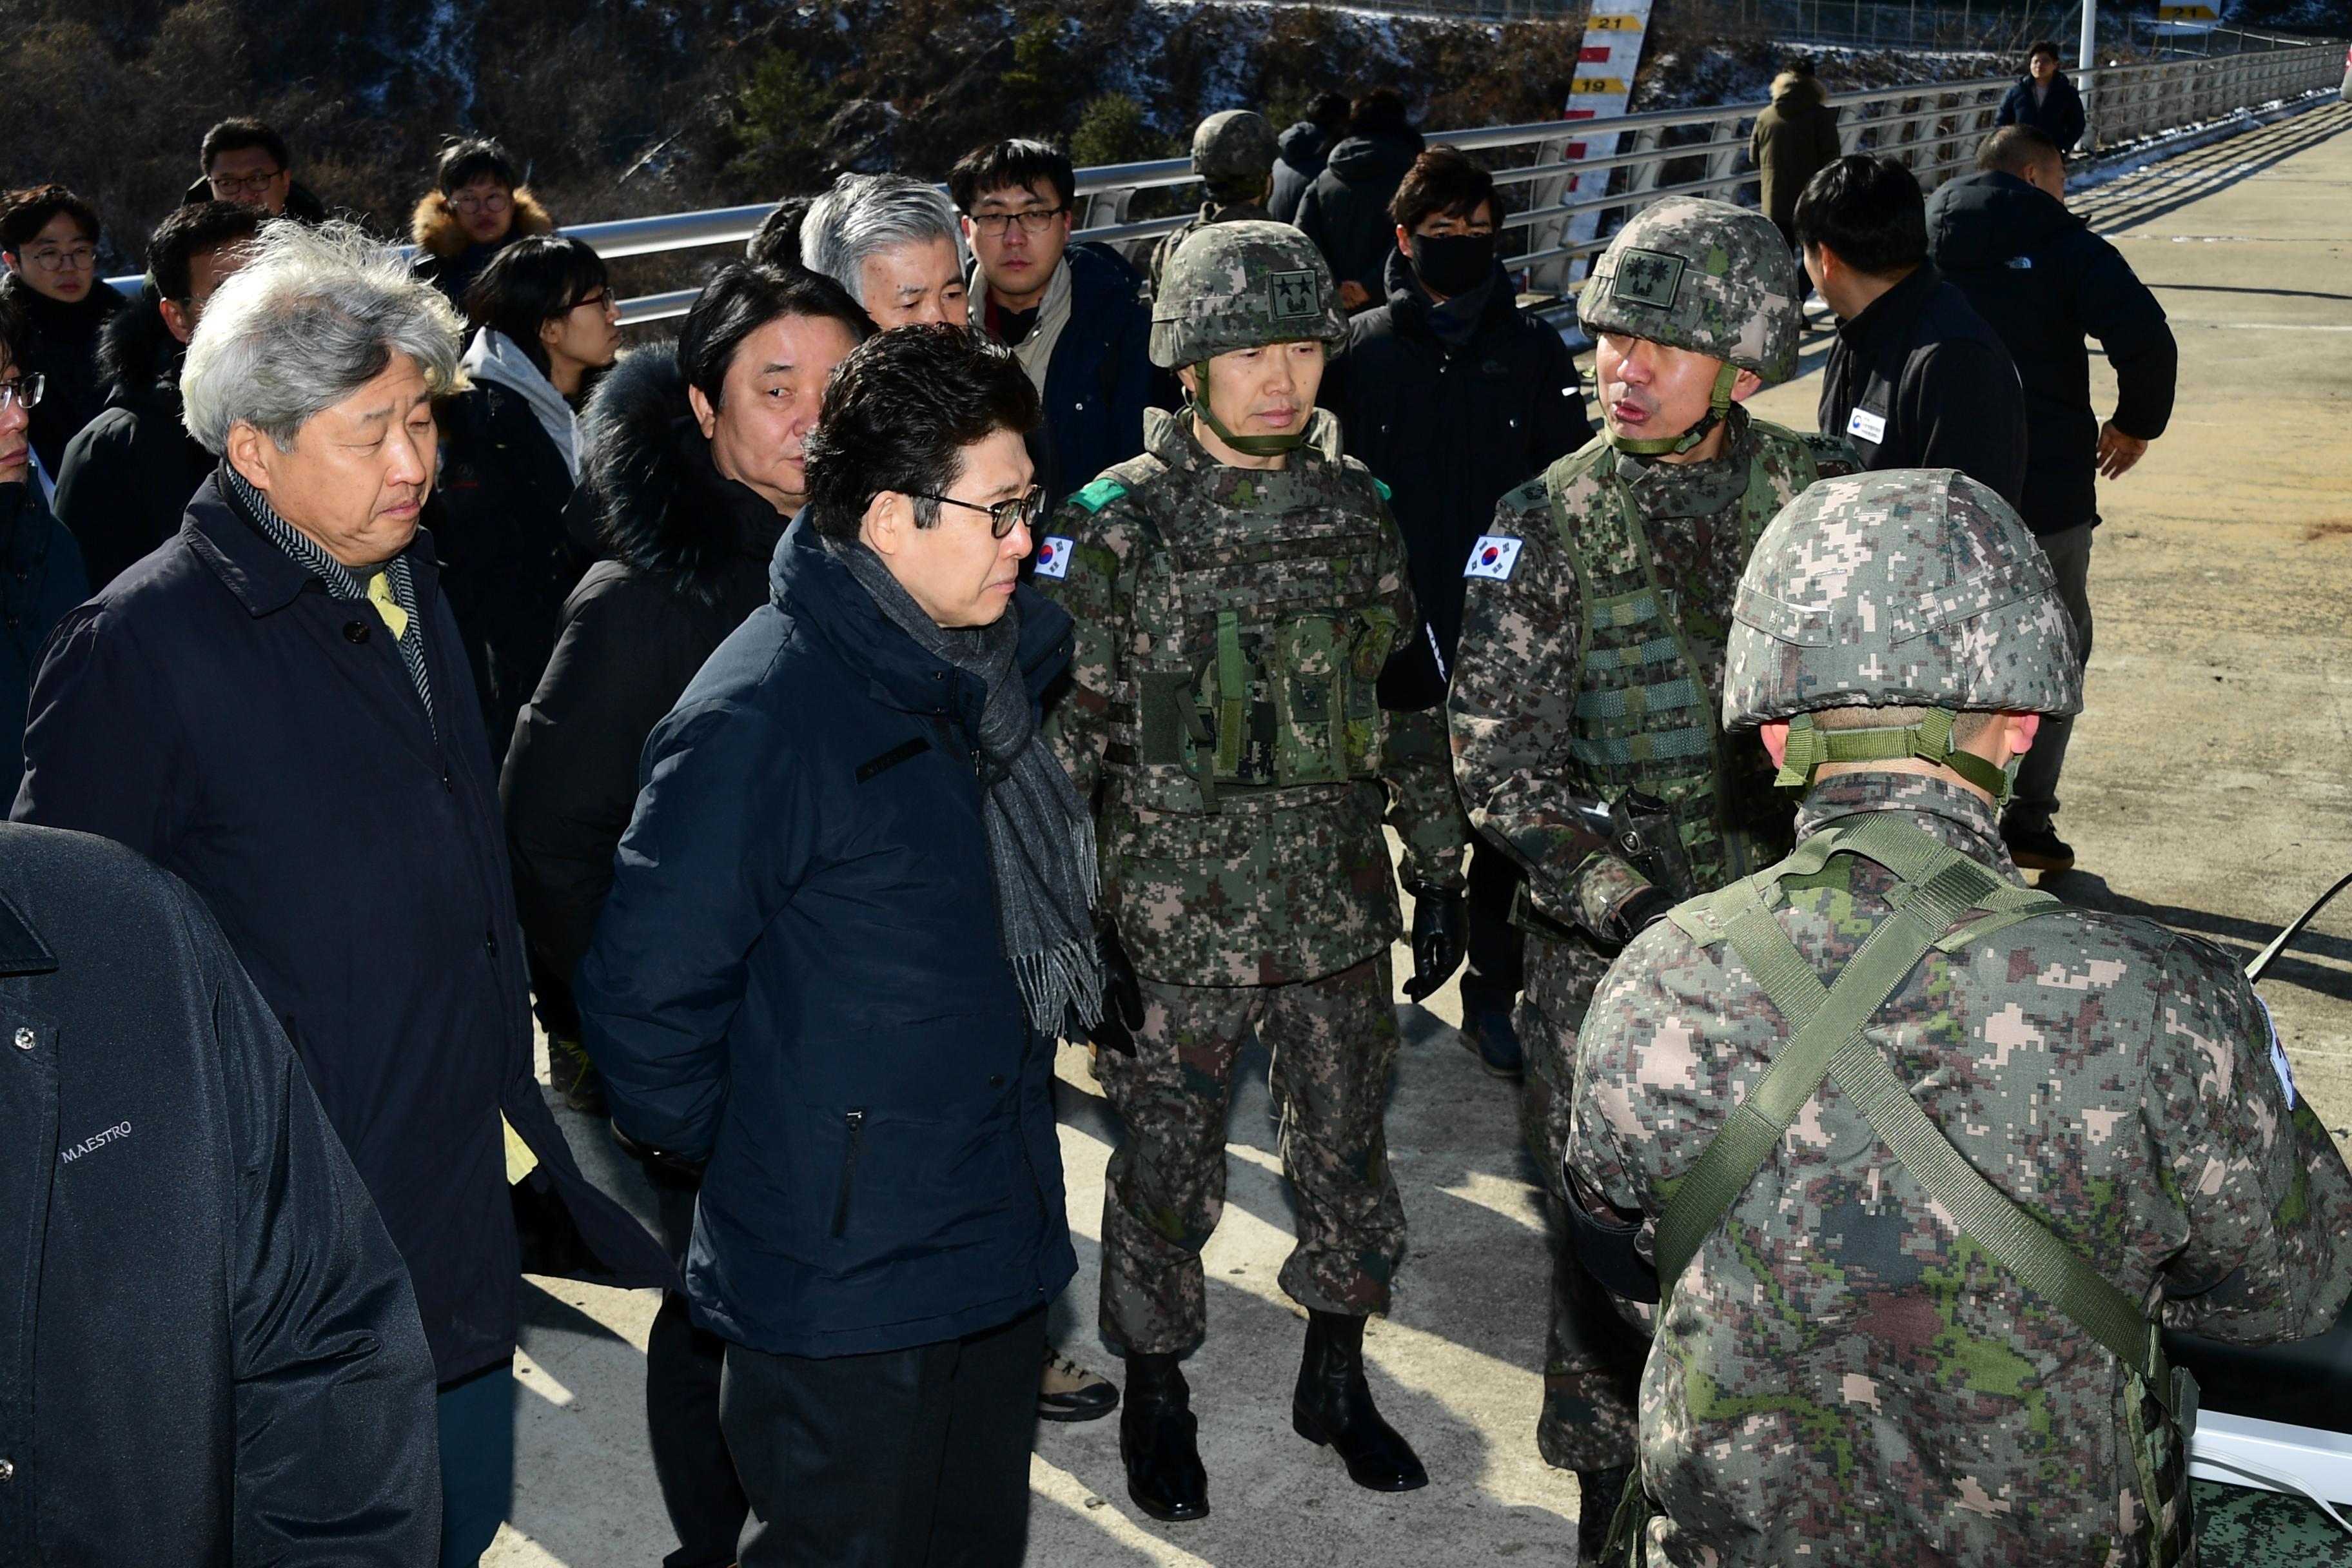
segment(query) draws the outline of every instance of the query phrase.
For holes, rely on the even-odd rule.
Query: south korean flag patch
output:
[[[1066,574],[1074,542],[1069,538],[1058,536],[1045,536],[1035,552],[1034,569],[1036,576],[1062,580]]]
[[[1465,569],[1465,577],[1506,581],[1510,577],[1522,544],[1521,539],[1508,536],[1483,535],[1476,541]]]

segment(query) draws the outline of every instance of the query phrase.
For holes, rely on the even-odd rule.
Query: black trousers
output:
[[[735,1472],[719,1421],[724,1341],[691,1324],[686,1297],[669,1290],[649,1331],[645,1402],[656,1477],[680,1547],[663,1560],[663,1568],[724,1568],[737,1560],[737,1548],[751,1507]],[[698,1182],[688,1176],[648,1165],[657,1198],[661,1240],[682,1261],[690,1235]]]
[[[1003,1325],[966,1337],[890,1352],[822,1359],[774,1354],[727,1345],[720,1415],[735,1465],[760,1522],[742,1546],[741,1568],[1018,1568],[1024,1554],[1038,1374],[1045,1337],[1042,1307]]]
[[[1480,1012],[1509,1015],[1524,981],[1524,935],[1509,920],[1511,906],[1524,875],[1516,861],[1482,839],[1471,849],[1466,877],[1467,967],[1459,984],[1465,1016]]]

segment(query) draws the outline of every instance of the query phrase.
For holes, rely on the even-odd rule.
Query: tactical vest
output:
[[[1383,728],[1376,679],[1401,632],[1380,583],[1384,570],[1402,570],[1370,474],[1345,469],[1336,490],[1326,463],[1298,457],[1286,469],[1252,473],[1246,509],[1177,491],[1165,463],[1149,454],[1112,468],[1097,485],[1118,485],[1139,504],[1151,531],[1135,582],[1126,679],[1112,698],[1105,763],[1124,803],[1147,811],[1191,814],[1312,805],[1310,791],[1335,798],[1352,782],[1378,776]]]
[[[1559,542],[1574,567],[1581,601],[1579,667],[1583,671],[1569,737],[1570,752],[1611,800],[1636,787],[1667,802],[1696,887],[1671,890],[1684,897],[1766,865],[1786,847],[1747,824],[1746,800],[1736,791],[1714,696],[1704,679],[1685,608],[1670,605],[1660,586],[1644,523],[1631,491],[1615,475],[1616,449],[1597,441],[1554,468],[1543,482]],[[1744,560],[1778,509],[1768,476],[1768,457],[1777,456],[1803,489],[1818,476],[1802,439],[1774,425],[1750,418],[1750,479],[1739,504],[1738,549]],[[1564,487],[1587,479],[1600,488],[1601,503],[1571,517],[1563,502]]]

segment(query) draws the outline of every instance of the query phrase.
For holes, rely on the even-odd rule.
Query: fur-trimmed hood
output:
[[[435,189],[420,199],[412,216],[412,239],[421,252],[446,258],[462,254],[472,243],[442,193]],[[556,226],[551,216],[527,186],[517,186],[512,194],[513,219],[509,239],[552,233]]]
[[[142,297],[110,317],[100,330],[95,357],[100,387],[110,405],[142,405],[154,401],[167,402],[177,411],[177,382],[186,348],[167,329],[155,304]]]
[[[761,575],[788,520],[750,488],[719,474],[688,406],[686,380],[667,348],[648,348],[624,354],[599,384],[581,420],[587,456],[583,483],[593,488],[599,503],[599,534],[614,559],[676,595],[715,605],[731,573],[745,564]]]
[[[1818,107],[1824,103],[1827,93],[1816,75],[1789,69],[1779,74],[1772,81],[1770,94],[1773,103],[1784,109]]]

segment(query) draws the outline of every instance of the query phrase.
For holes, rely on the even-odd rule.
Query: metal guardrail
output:
[[[1525,236],[1521,253],[1505,258],[1533,292],[1565,295],[1577,261],[1605,247],[1612,214],[1626,214],[1666,195],[1735,196],[1758,177],[1748,161],[1748,134],[1762,101],[1629,115],[1606,121],[1559,121],[1429,133],[1429,143],[1504,154],[1496,184],[1526,192],[1524,201],[1501,226]],[[2100,68],[2078,78],[2099,141],[2109,147],[2225,118],[2231,113],[2337,87],[2344,71],[2342,45],[2330,43],[2213,58]],[[1834,94],[1843,148],[1899,158],[1928,189],[1969,167],[2012,79],[2005,77]],[[1189,214],[1129,221],[1129,205],[1138,191],[1189,184],[1195,178],[1188,159],[1081,169],[1076,237],[1118,244],[1144,240],[1182,226]],[[611,259],[745,242],[770,209],[754,205],[576,226],[565,229]],[[683,315],[698,290],[688,289],[629,299],[621,307],[625,325]],[[1601,237],[1578,243],[1569,238],[1570,219],[1588,211],[1601,213]],[[1606,194],[1569,195],[1570,174],[1611,172]],[[1616,154],[1571,160],[1565,150],[1571,142],[1593,142],[1621,137]]]

